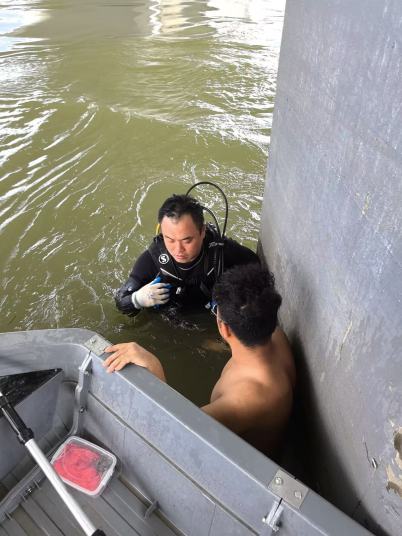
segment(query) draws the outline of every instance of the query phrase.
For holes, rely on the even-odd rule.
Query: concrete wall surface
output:
[[[300,375],[300,395],[304,404],[314,485],[319,492],[377,535],[402,535],[402,125],[402,1],[395,0],[288,0],[281,50],[270,156],[262,215],[261,246],[284,300],[281,310],[281,321],[296,350]]]

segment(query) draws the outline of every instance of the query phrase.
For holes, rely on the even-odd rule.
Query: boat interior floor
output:
[[[150,510],[118,477],[114,477],[109,483],[102,495],[96,498],[88,496],[69,487],[69,489],[97,528],[101,528],[107,536],[135,535],[148,536],[173,536],[181,533],[168,527],[166,523],[157,515]],[[82,530],[76,522],[49,482],[45,480],[40,484],[36,486],[33,492],[21,502],[19,506],[0,527],[0,536],[41,536],[45,534],[50,536],[82,536]]]

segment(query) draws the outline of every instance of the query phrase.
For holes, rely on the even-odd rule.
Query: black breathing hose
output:
[[[225,194],[221,188],[217,185],[216,184],[209,181],[202,181],[197,183],[196,183],[190,187],[186,193],[186,195],[190,195],[188,194],[195,188],[202,185],[208,185],[212,186],[218,190],[222,196],[224,200],[225,204],[225,216],[223,229],[220,238],[222,238],[225,236],[227,223],[228,219],[228,203],[227,198]],[[209,212],[213,217],[216,224],[217,225],[216,217],[214,216],[210,210],[203,206],[203,208]]]
[[[224,200],[225,206],[225,216],[223,228],[222,232],[221,232],[215,215],[211,209],[202,205],[202,208],[211,215],[214,221],[216,228],[218,236],[218,244],[215,245],[214,265],[216,277],[216,280],[223,273],[224,269],[224,253],[223,248],[228,218],[228,203],[227,198],[225,194],[221,188],[214,183],[207,181],[201,181],[191,186],[186,193],[188,196],[192,190],[199,186],[203,185],[207,185],[212,186],[218,190],[222,196]]]

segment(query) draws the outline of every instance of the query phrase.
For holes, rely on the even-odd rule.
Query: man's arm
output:
[[[112,354],[103,362],[103,366],[107,368],[107,372],[121,371],[127,364],[132,363],[147,369],[161,380],[166,382],[165,374],[162,365],[156,356],[135,342],[131,342],[127,343],[123,343],[111,346],[105,349],[104,351]]]

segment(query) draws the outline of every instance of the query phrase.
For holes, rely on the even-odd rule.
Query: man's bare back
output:
[[[211,394],[210,403],[202,408],[207,413],[237,433],[254,446],[267,454],[271,454],[275,451],[279,444],[291,411],[296,375],[294,363],[289,344],[286,336],[281,329],[277,328],[273,334],[270,342],[266,345],[251,349],[240,347],[233,348],[234,352],[231,358],[223,369],[222,373]]]

